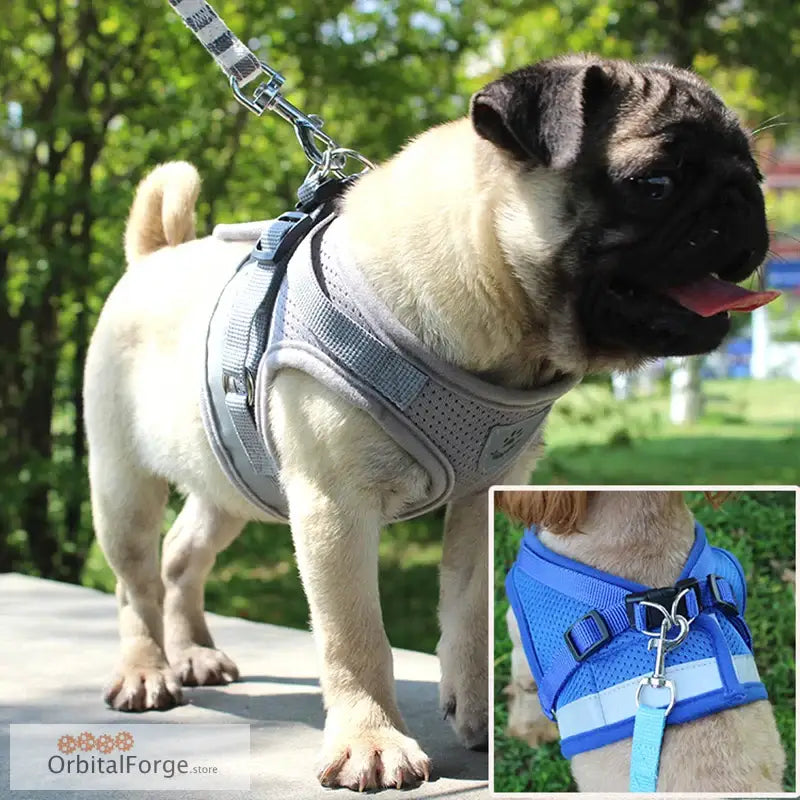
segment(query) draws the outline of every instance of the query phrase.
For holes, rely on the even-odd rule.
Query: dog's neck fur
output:
[[[694,520],[680,492],[601,492],[591,493],[586,518],[579,523],[576,531],[568,535],[556,535],[546,531],[541,531],[541,539],[553,551],[601,570],[650,586],[663,586],[672,584],[678,578],[694,541]]]
[[[527,388],[550,382],[559,372],[547,354],[543,329],[545,316],[537,331],[537,316],[526,293],[507,265],[497,236],[498,210],[503,208],[503,195],[516,190],[511,179],[503,180],[508,171],[499,169],[499,152],[475,134],[468,120],[458,120],[425,133],[426,148],[413,143],[390,161],[361,179],[345,197],[342,219],[346,227],[351,219],[357,227],[348,234],[354,256],[367,281],[400,322],[410,330],[438,357],[502,385]]]

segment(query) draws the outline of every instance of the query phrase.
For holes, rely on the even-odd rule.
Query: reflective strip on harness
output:
[[[558,724],[560,735],[564,739],[631,718],[636,714],[635,692],[644,675],[640,675],[592,695],[587,695],[564,705],[558,711]],[[722,682],[715,658],[707,658],[667,668],[666,677],[674,682],[676,701],[684,701],[721,688]],[[748,654],[732,656],[737,677],[741,683],[759,682],[760,678],[753,656]]]
[[[226,404],[233,419],[238,437],[255,471],[259,474],[277,474],[274,461],[267,451],[264,440],[257,430],[252,410],[255,388],[255,377],[266,342],[268,325],[261,307],[270,285],[274,270],[257,266],[248,266],[248,275],[234,305],[228,322],[222,354],[222,376]]]

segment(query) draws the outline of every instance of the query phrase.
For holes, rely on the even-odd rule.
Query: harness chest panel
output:
[[[578,382],[570,376],[529,392],[494,386],[433,356],[390,312],[365,281],[349,255],[343,222],[328,214],[301,240],[282,274],[269,259],[254,257],[243,263],[221,293],[208,327],[206,374],[203,386],[203,417],[209,441],[223,471],[249,501],[271,515],[286,520],[288,511],[280,483],[280,470],[268,420],[270,389],[281,368],[301,370],[367,413],[430,474],[430,482],[425,500],[403,510],[398,519],[409,518],[439,506],[449,499],[484,490],[498,481],[521,452],[537,439],[553,402]],[[276,234],[270,226],[261,238],[266,251],[278,247],[285,229],[279,222]]]
[[[518,623],[528,663],[535,678],[544,713],[559,724],[562,754],[568,757],[632,736],[637,706],[637,689],[642,680],[653,673],[654,656],[641,629],[654,625],[640,599],[666,590],[655,590],[600,571],[551,552],[531,529],[526,533],[517,559],[506,579],[507,594]],[[692,625],[684,642],[666,654],[666,676],[675,685],[675,704],[667,719],[667,725],[677,724],[767,697],[753,658],[750,634],[743,618],[746,601],[745,581],[739,563],[731,553],[708,545],[702,526],[696,525],[695,543],[676,587],[690,587]]]

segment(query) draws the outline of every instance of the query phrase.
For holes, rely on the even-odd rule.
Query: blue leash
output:
[[[642,704],[637,710],[634,723],[630,773],[630,782],[629,791],[634,792],[655,792],[658,778],[660,756],[668,709],[664,707],[653,707]]]
[[[666,653],[680,644],[688,636],[690,622],[677,612],[680,594],[673,603],[670,610],[650,601],[643,601],[643,605],[657,609],[664,616],[658,635],[644,633],[653,637],[648,645],[649,650],[655,647],[656,653],[655,665],[652,675],[642,679],[637,689],[636,696],[637,711],[634,720],[631,757],[629,791],[655,793],[658,780],[660,758],[667,717],[674,706],[675,698],[674,683],[666,677],[665,663]],[[642,700],[642,690],[666,690],[670,693],[668,703],[664,706],[652,705]],[[668,633],[677,626],[679,633],[672,639],[668,638]]]

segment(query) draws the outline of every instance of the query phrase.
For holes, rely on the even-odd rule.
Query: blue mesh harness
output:
[[[562,752],[567,758],[632,736],[637,709],[637,690],[643,679],[653,674],[654,655],[648,643],[663,621],[645,601],[668,606],[680,596],[678,612],[691,622],[689,632],[680,645],[666,654],[666,676],[674,686],[674,703],[666,722],[671,726],[768,697],[753,659],[751,635],[743,617],[746,603],[746,586],[741,566],[733,554],[708,544],[703,527],[695,522],[695,541],[679,579],[675,586],[653,589],[598,570],[549,551],[531,529],[526,531],[518,556],[506,579],[506,592],[519,625],[525,654],[538,687],[538,694],[545,716],[558,722]]]

